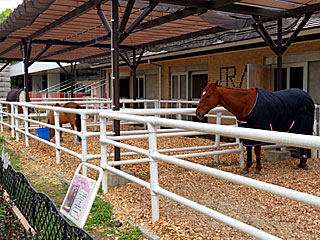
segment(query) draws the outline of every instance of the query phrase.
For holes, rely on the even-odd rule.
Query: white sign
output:
[[[78,226],[83,227],[86,221],[95,198],[102,179],[102,175],[103,173],[102,169],[98,167],[91,164],[85,163],[81,163],[78,167],[71,183],[60,210],[62,214],[68,218]],[[79,174],[81,164],[82,165],[93,168],[100,172],[98,180],[96,181],[83,175]]]
[[[3,162],[3,168],[6,169],[7,169],[9,164],[10,164],[10,157],[8,153],[6,152],[5,154],[5,147],[3,143],[1,158]]]

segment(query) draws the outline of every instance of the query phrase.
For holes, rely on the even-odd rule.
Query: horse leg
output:
[[[307,164],[307,159],[308,149],[301,148],[300,151],[300,162],[295,169],[301,169],[299,168],[306,170],[310,169],[309,168]]]
[[[74,140],[74,144],[76,145],[80,143],[81,139],[80,137],[76,135]],[[71,127],[74,131],[75,129],[75,125],[70,123],[71,125]]]
[[[244,175],[248,173],[249,169],[252,165],[252,147],[250,146],[245,147],[247,148],[247,161],[246,165],[242,171],[241,170],[240,174]]]
[[[262,168],[261,161],[261,145],[256,146],[254,147],[256,158],[256,170],[254,176],[255,176],[259,175]]]
[[[60,142],[63,142],[62,133],[62,131],[60,131]],[[62,124],[60,124],[60,127],[62,127]]]

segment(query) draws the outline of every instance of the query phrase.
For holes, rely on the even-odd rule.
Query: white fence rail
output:
[[[253,227],[226,216],[161,188],[158,183],[158,161],[163,161],[237,183],[315,206],[320,208],[320,198],[307,194],[288,189],[204,166],[180,159],[185,158],[206,155],[214,155],[217,162],[218,155],[233,152],[239,152],[241,166],[243,166],[243,149],[238,138],[245,138],[265,142],[314,149],[313,153],[320,149],[320,137],[286,133],[274,132],[252,129],[246,129],[233,126],[227,126],[219,125],[221,118],[234,119],[234,117],[223,115],[227,111],[223,108],[215,108],[208,116],[216,118],[216,124],[209,124],[153,117],[173,115],[179,116],[194,115],[195,108],[167,109],[160,109],[161,105],[158,101],[151,101],[154,105],[154,109],[128,109],[124,107],[120,111],[115,113],[110,110],[101,110],[112,103],[104,101],[84,101],[78,102],[88,107],[82,110],[48,106],[54,102],[18,103],[10,103],[13,110],[10,114],[4,110],[6,102],[0,101],[0,126],[2,132],[5,125],[10,127],[12,136],[19,140],[19,133],[25,134],[25,143],[28,147],[30,137],[38,140],[56,149],[56,163],[60,163],[60,152],[64,151],[86,162],[93,159],[101,159],[101,166],[105,171],[103,182],[103,189],[107,192],[107,171],[112,172],[139,184],[150,190],[152,207],[152,218],[155,222],[159,217],[159,194],[190,207],[249,234],[262,239],[278,239],[278,238]],[[180,135],[199,135],[208,134],[216,136],[214,145],[188,148],[168,149],[157,150],[157,138]],[[81,133],[60,126],[57,122],[54,126],[38,120],[39,116],[43,118],[49,110],[54,111],[56,120],[61,112],[66,112],[80,114],[82,127]],[[112,166],[116,165],[141,163],[150,162],[150,183],[118,170]],[[139,123],[146,126],[147,130],[122,131],[120,136],[113,136],[113,132],[107,132],[106,127],[113,119],[121,120],[122,123]],[[60,145],[59,131],[70,133],[81,137],[81,152],[75,152]],[[116,161],[108,161],[112,154],[107,154],[107,144],[128,150],[129,152],[121,153],[123,157],[137,154],[147,156],[142,159]],[[55,130],[55,143],[41,139],[29,131],[36,127],[42,126],[51,128]],[[88,138],[100,135],[101,149],[101,154],[88,154],[87,147]],[[119,142],[119,140],[149,138],[149,149],[142,149]],[[228,144],[237,147],[229,150],[218,150],[225,145],[220,144],[220,135],[238,139],[235,143]],[[94,116],[95,122],[100,118],[100,132],[89,132],[87,119]],[[189,153],[172,156],[164,155],[169,151],[194,150],[201,149],[206,151],[199,153]],[[37,109],[42,114],[28,114],[28,108]],[[24,113],[18,115],[18,106],[23,107]],[[320,131],[319,125],[315,124],[316,130]],[[128,104],[135,101],[123,101]],[[317,112],[316,119],[319,120],[319,113]],[[85,167],[82,174],[86,175]],[[158,127],[165,127],[170,129],[162,129]],[[208,149],[215,149],[215,151],[207,151]],[[320,106],[316,106],[318,111]],[[196,103],[192,102],[190,106]]]
[[[260,141],[306,148],[320,149],[320,137],[297,134],[277,132],[272,132],[263,130],[251,129],[213,124],[190,122],[152,117],[144,117],[120,113],[102,111],[100,114],[101,133],[100,137],[101,147],[101,167],[106,170],[103,180],[103,189],[106,193],[108,189],[108,184],[107,171],[117,174],[150,190],[152,210],[152,222],[159,220],[159,195],[162,195],[196,210],[260,239],[280,239],[277,237],[269,234],[256,228],[224,215],[204,206],[161,188],[158,182],[158,161],[162,161],[190,169],[216,177],[274,194],[311,205],[316,207],[320,207],[320,198],[312,195],[300,192],[264,182],[215,169],[180,159],[177,157],[161,154],[157,149],[157,129],[159,126],[183,129],[191,131],[196,131],[208,134],[215,134],[232,137],[243,138]],[[123,172],[112,167],[107,157],[107,146],[108,144],[144,155],[148,157],[150,166],[150,183]],[[107,118],[146,124],[148,126],[149,142],[149,150],[141,149],[137,147],[122,143],[116,142],[106,135],[105,127]],[[125,163],[129,164],[131,160],[126,160]],[[132,160],[134,164],[138,160]]]

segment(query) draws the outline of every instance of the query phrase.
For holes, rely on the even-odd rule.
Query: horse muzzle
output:
[[[203,120],[204,119],[204,115],[206,114],[199,112],[198,113],[197,111],[196,116],[199,120]]]

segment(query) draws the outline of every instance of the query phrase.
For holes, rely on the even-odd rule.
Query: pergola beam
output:
[[[85,3],[79,7],[70,12],[63,16],[58,19],[57,20],[42,28],[30,35],[25,38],[26,42],[34,39],[64,24],[89,11],[96,7],[97,4],[99,4],[107,2],[109,0],[92,0],[90,1]],[[0,57],[1,56],[5,54],[22,45],[23,43],[22,41],[13,45],[4,51],[0,53]]]
[[[180,19],[206,11],[206,10],[194,8],[186,8],[186,9],[161,17],[158,18],[141,24],[136,27],[133,31],[134,32],[141,31],[145,29],[150,28],[157,26],[174,21]]]
[[[212,7],[216,9],[227,6],[231,5],[236,2],[238,2],[241,0],[212,0]]]
[[[302,7],[297,8],[288,10],[285,13],[284,11],[283,17],[291,17],[300,16],[304,14],[311,13],[313,13],[317,11],[320,11],[320,3],[316,3],[316,4],[309,5]]]
[[[133,8],[135,1],[136,0],[129,0],[126,6],[126,8],[121,20],[121,22],[119,28],[119,33],[122,33],[124,31],[130,17],[131,12]]]
[[[136,18],[134,22],[130,25],[129,26],[121,35],[119,39],[120,43],[128,37],[130,33],[132,33],[133,30],[149,15],[156,6],[159,3],[155,2],[151,2],[149,6]]]
[[[217,7],[215,7],[214,2],[203,0],[193,1],[195,0],[157,0],[161,3],[165,3],[175,5],[190,7],[203,9],[212,10],[216,10],[234,13],[249,15],[257,15],[265,17],[274,18],[278,18],[285,11],[280,11],[268,9],[257,7],[246,5],[234,4],[230,5],[230,1],[228,1],[228,5],[222,6],[224,5]]]

